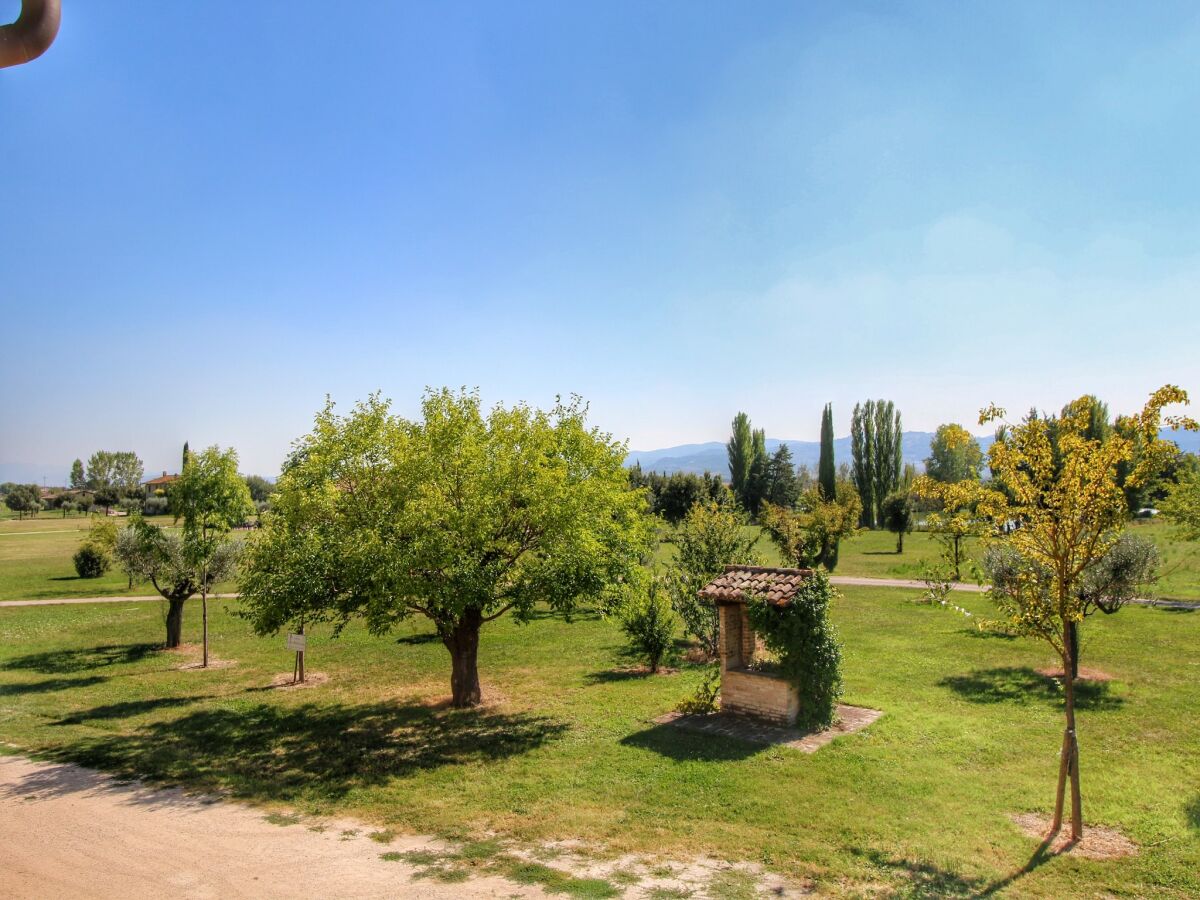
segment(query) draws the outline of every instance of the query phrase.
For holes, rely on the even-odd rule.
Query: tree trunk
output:
[[[183,617],[185,598],[176,599],[168,598],[169,605],[166,620],[166,648],[171,649],[179,647],[182,641]]]
[[[443,642],[452,656],[452,706],[461,708],[478,705],[481,701],[481,690],[478,677],[477,660],[479,633],[482,623],[482,612],[472,606],[464,611],[455,625],[448,633],[443,633]]]
[[[1066,726],[1064,737],[1057,790],[1055,812],[1051,832],[1055,833],[1061,828],[1065,802],[1066,787],[1069,778],[1071,799],[1071,841],[1080,841],[1083,836],[1080,779],[1079,772],[1079,754],[1075,718],[1074,677],[1072,673],[1074,666],[1071,650],[1070,623],[1064,629],[1064,647],[1063,660]]]
[[[1071,661],[1071,676],[1074,681],[1079,678],[1079,642],[1078,623],[1073,621],[1068,624],[1068,644]]]
[[[903,539],[904,531],[897,531],[897,554],[903,554]]]

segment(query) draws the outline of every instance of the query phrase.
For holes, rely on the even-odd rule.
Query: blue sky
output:
[[[425,384],[478,385],[486,401],[551,403],[556,393],[584,394],[597,422],[640,449],[722,438],[739,408],[775,437],[815,439],[822,404],[833,401],[839,435],[856,399],[894,398],[911,429],[967,421],[986,403],[1053,408],[1088,390],[1127,411],[1164,381],[1200,392],[1197,334],[1200,278],[1200,11],[1192,4],[701,4],[363,4],[353,17],[326,3],[241,3],[234,18],[206,4],[114,2],[67,4],[58,42],[34,64],[0,71],[0,384],[0,474],[31,469],[55,482],[71,459],[101,447],[137,449],[151,471],[175,465],[180,443],[236,445],[247,470],[271,474],[328,393],[343,407],[377,389],[411,413]],[[15,18],[17,0],[0,0],[0,20]]]

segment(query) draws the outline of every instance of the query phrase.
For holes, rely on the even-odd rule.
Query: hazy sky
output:
[[[973,419],[983,404],[1053,408],[1088,390],[1126,411],[1168,380],[1200,393],[1200,164],[1200,10],[1189,4],[890,4],[450,3],[314,3],[112,3],[65,3],[60,39],[39,61],[0,73],[0,463],[61,481],[71,459],[101,447],[137,449],[151,471],[176,466],[180,443],[236,445],[246,470],[271,474],[328,393],[343,407],[377,389],[411,413],[425,384],[479,386],[486,401],[552,403],[555,393],[578,392],[591,401],[594,421],[640,448],[722,438],[739,408],[775,437],[816,438],[821,405],[832,400],[840,435],[856,399],[894,398],[909,429]],[[0,0],[0,20],[15,18],[18,0]]]

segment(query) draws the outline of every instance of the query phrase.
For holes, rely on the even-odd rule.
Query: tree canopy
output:
[[[945,424],[938,427],[931,442],[930,455],[925,461],[926,474],[935,481],[948,483],[979,479],[983,463],[983,455],[977,439],[959,424]]]
[[[452,657],[452,700],[456,706],[476,705],[481,698],[476,659],[480,627],[510,611],[520,621],[528,620],[538,602],[567,613],[584,601],[602,599],[631,577],[654,535],[644,491],[631,489],[624,466],[625,446],[586,423],[586,407],[578,397],[544,412],[522,404],[483,411],[477,393],[445,389],[425,392],[420,420],[395,416],[376,394],[341,417],[330,402],[316,418],[314,430],[299,441],[280,480],[262,529],[250,541],[241,581],[246,614],[258,633],[272,633],[302,617],[341,624],[360,616],[372,633],[384,633],[412,615],[429,617]]]

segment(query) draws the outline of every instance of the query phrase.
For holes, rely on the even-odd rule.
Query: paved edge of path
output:
[[[829,580],[832,584],[846,586],[906,588],[924,590],[929,586],[923,581],[918,580],[831,575]],[[1200,601],[1191,601],[1144,598],[1136,598],[1126,601],[1129,605],[1135,605],[1175,609],[1200,609]],[[982,593],[987,591],[988,587],[974,583],[955,582],[950,585],[952,590],[974,593]]]
[[[64,598],[0,601],[0,608],[12,608],[32,606],[141,602],[153,601],[164,599],[156,595],[152,596],[101,597],[83,598]],[[834,575],[829,577],[832,584],[846,586],[899,588],[923,590],[927,588],[926,583],[918,580]],[[1126,602],[1132,605],[1177,609],[1200,609],[1200,601],[1191,601],[1135,598]],[[955,582],[950,586],[954,590],[973,593],[984,593],[987,587],[972,583]],[[210,599],[235,599],[241,595],[234,593],[210,595]]]

